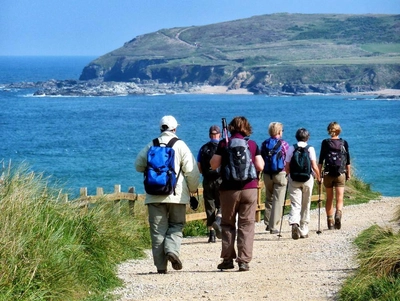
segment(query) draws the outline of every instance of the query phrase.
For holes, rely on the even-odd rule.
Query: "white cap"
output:
[[[164,130],[163,126],[166,125],[168,128],[165,130],[172,130],[176,129],[178,125],[179,125],[174,117],[170,115],[166,116],[164,116],[160,121],[160,129],[163,130]]]

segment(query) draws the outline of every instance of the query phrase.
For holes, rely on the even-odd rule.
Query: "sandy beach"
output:
[[[192,93],[195,94],[226,94],[247,95],[252,95],[253,93],[241,88],[242,89],[229,89],[228,87],[224,86],[217,86],[203,85],[205,86],[201,86],[199,90],[198,90]],[[400,89],[385,89],[383,90],[364,92],[354,93],[354,95],[387,95],[387,96],[391,95],[400,96]]]

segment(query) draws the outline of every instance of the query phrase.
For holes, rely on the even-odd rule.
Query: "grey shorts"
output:
[[[342,187],[346,186],[345,185],[346,179],[346,174],[344,173],[339,176],[331,176],[328,174],[324,176],[323,181],[325,188]]]

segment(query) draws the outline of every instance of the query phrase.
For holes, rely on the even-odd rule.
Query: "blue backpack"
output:
[[[161,146],[158,138],[153,140],[153,146],[149,150],[147,154],[147,166],[144,175],[144,185],[146,193],[152,195],[169,195],[175,192],[176,183],[180,173],[180,169],[177,177],[175,170],[175,152],[173,146],[178,139],[179,138],[173,137],[165,146]]]
[[[265,163],[263,173],[271,176],[280,172],[284,169],[284,161],[282,149],[282,142],[280,139],[272,138],[268,138],[262,143],[261,148],[261,154],[263,158]]]

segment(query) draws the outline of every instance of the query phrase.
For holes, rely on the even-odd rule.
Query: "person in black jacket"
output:
[[[318,167],[322,176],[326,192],[326,204],[327,224],[329,230],[337,229],[341,228],[344,192],[345,182],[351,178],[351,170],[349,146],[346,140],[339,138],[339,134],[341,133],[341,126],[336,122],[332,122],[328,125],[327,130],[330,138],[322,140]],[[335,215],[333,218],[334,210],[333,205],[334,191],[335,187],[336,203],[336,210]]]
[[[219,126],[214,125],[209,128],[209,136],[210,140],[200,148],[197,158],[197,162],[199,170],[203,177],[203,193],[204,203],[207,219],[207,225],[209,232],[209,236],[208,243],[216,243],[216,237],[221,238],[221,228],[220,224],[221,220],[219,189],[219,187],[222,181],[219,170],[211,170],[210,165],[210,161],[216,150],[221,137],[221,131]]]

